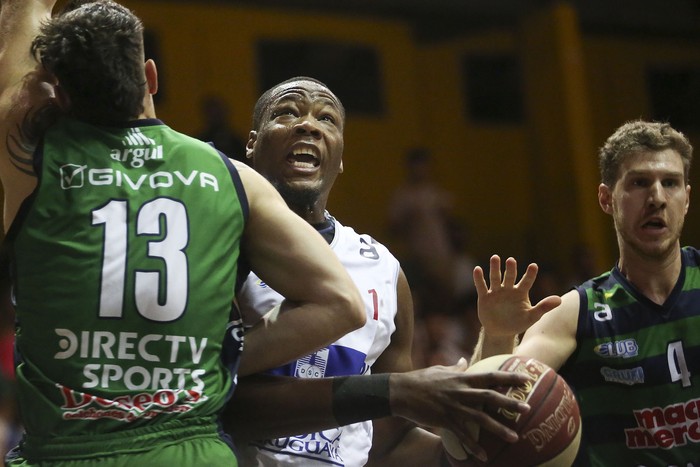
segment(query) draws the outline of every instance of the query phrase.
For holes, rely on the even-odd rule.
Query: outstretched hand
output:
[[[523,413],[530,409],[529,405],[496,391],[493,387],[519,385],[528,381],[529,377],[523,373],[499,371],[472,373],[465,373],[468,365],[463,358],[456,366],[434,366],[409,372],[391,374],[390,385],[392,414],[411,420],[420,425],[451,430],[476,457],[485,459],[485,452],[468,428],[470,424],[475,424],[509,442],[518,441],[518,434],[483,411],[485,407]]]
[[[474,269],[473,277],[478,297],[478,317],[485,331],[492,336],[505,335],[511,336],[520,334],[541,318],[545,313],[558,306],[561,302],[561,297],[554,295],[546,297],[533,306],[530,301],[529,294],[537,276],[538,266],[534,263],[529,264],[522,278],[516,284],[517,274],[517,261],[510,256],[505,262],[505,272],[501,274],[501,260],[498,255],[494,255],[490,258],[489,285],[487,286],[483,269],[478,266]]]

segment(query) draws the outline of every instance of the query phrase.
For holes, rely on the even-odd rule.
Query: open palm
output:
[[[535,263],[529,264],[522,278],[516,284],[517,274],[517,261],[513,258],[508,258],[505,262],[505,272],[501,273],[501,258],[497,255],[493,255],[490,259],[489,284],[487,285],[483,269],[478,266],[474,269],[473,277],[478,297],[478,316],[481,323],[487,333],[494,336],[503,335],[516,335],[524,332],[545,313],[558,306],[561,302],[561,298],[555,295],[544,298],[533,307],[530,301],[529,294],[537,275],[538,267]]]

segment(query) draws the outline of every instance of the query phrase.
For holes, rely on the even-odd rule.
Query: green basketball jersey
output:
[[[17,376],[21,409],[27,434],[24,444],[27,456],[50,456],[50,446],[75,442],[118,432],[127,440],[132,433],[152,432],[184,424],[211,424],[214,432],[216,418],[233,389],[232,373],[236,370],[241,345],[240,322],[232,313],[241,238],[248,206],[237,171],[226,158],[207,144],[178,133],[157,120],[141,120],[125,128],[97,127],[65,118],[50,129],[35,156],[39,185],[23,206],[8,236],[13,245],[15,305],[18,322],[16,339],[19,361]]]
[[[671,466],[700,467],[700,251],[690,247],[681,249],[682,269],[676,286],[664,304],[656,304],[640,293],[617,268],[577,287],[581,301],[577,333],[577,349],[560,371],[573,388],[580,403],[582,418],[582,442],[576,466]]]

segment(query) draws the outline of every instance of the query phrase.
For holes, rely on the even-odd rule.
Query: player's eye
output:
[[[277,118],[283,116],[297,116],[297,114],[295,110],[289,107],[284,107],[276,109],[272,112],[272,119]]]

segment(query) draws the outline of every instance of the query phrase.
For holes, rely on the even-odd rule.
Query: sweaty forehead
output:
[[[620,171],[623,176],[637,176],[641,174],[654,173],[662,173],[668,176],[673,175],[684,176],[684,166],[680,155],[674,150],[669,148],[662,150],[646,150],[638,151],[627,154],[620,164]]]
[[[342,107],[337,97],[326,87],[315,82],[303,81],[298,81],[280,86],[271,94],[270,99],[271,103],[289,100],[296,101],[307,100],[324,102],[340,109]]]
[[[640,166],[657,167],[661,166],[679,168],[682,170],[683,165],[681,157],[679,153],[673,149],[669,148],[659,150],[641,150],[628,153],[621,164],[628,166]]]

